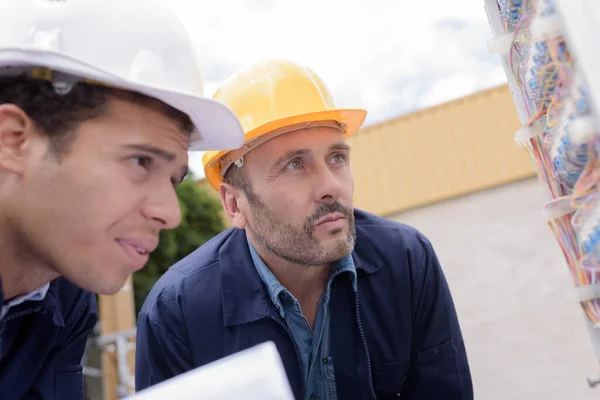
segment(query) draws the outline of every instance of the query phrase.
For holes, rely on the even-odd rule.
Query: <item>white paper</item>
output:
[[[282,361],[274,343],[266,342],[185,373],[141,391],[126,400],[163,400],[167,399],[188,400],[246,400],[250,399],[273,400],[294,400]]]

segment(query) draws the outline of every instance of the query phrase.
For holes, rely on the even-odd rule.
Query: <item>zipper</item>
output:
[[[2,322],[0,319],[0,360],[1,362],[3,358],[2,356],[3,352],[2,345],[3,343],[2,336],[6,325],[3,320]]]
[[[372,371],[371,360],[369,351],[360,316],[359,301],[359,293],[356,289],[355,293],[356,315],[359,331],[363,344],[366,353],[368,372],[368,381],[372,391],[373,386],[372,377]]]
[[[42,311],[44,307],[42,306],[36,306],[38,307],[34,307],[23,310],[13,313],[8,312],[10,313],[4,317],[3,323],[5,324],[10,321],[23,317],[30,314],[36,313]]]
[[[38,306],[12,313],[9,312],[3,319],[0,323],[0,354],[2,354],[2,336],[6,328],[8,322],[24,316],[42,311],[44,307],[42,306]],[[0,355],[0,362],[3,358]]]
[[[304,399],[305,393],[305,389],[306,384],[304,376],[304,371],[300,354],[298,346],[295,340],[291,331],[285,322],[279,318],[269,313],[268,317],[276,322],[284,328],[292,342],[296,353],[297,359],[298,364],[300,368],[302,385],[301,386],[301,394],[300,398]]]

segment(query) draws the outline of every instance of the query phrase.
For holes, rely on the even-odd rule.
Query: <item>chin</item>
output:
[[[331,240],[327,243],[322,243],[324,249],[326,253],[335,258],[340,259],[346,256],[351,253],[353,249],[353,245],[351,245],[345,237],[343,238],[338,238]]]
[[[82,288],[95,293],[102,295],[112,295],[120,291],[125,285],[127,281],[128,276],[124,277],[110,276],[108,271],[99,279],[81,281],[74,283]]]
[[[110,282],[112,281],[103,282],[103,285],[96,292],[99,294],[108,295],[112,295],[118,293],[127,283],[127,276],[126,278],[118,280],[119,281]]]
[[[113,295],[119,292],[120,290],[124,285],[119,286],[117,285],[111,285],[107,286],[105,285],[94,290],[92,291],[100,295]]]

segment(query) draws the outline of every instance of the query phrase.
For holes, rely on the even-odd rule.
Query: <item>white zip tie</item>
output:
[[[590,285],[575,287],[572,292],[571,297],[578,302],[583,302],[600,298],[600,284],[590,284]]]

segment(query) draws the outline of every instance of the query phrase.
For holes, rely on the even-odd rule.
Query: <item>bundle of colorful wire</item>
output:
[[[588,162],[590,150],[594,150],[593,143],[596,139],[594,135],[589,132],[583,132],[579,130],[577,124],[581,117],[589,116],[591,112],[588,93],[579,75],[573,81],[569,95],[565,100],[565,106],[559,118],[558,128],[552,145],[551,154],[556,174],[557,179],[569,189],[573,189],[574,186]]]
[[[586,198],[586,200],[579,207],[573,218],[572,224],[578,232],[578,238],[582,256],[581,261],[581,266],[587,270],[599,271],[600,265],[600,205],[598,192],[594,192]]]
[[[505,32],[513,32],[516,28],[520,21],[521,16],[524,14],[523,5],[523,0],[498,0],[498,4],[500,12],[501,17],[504,22],[505,26]]]
[[[557,86],[558,80],[558,65],[553,59],[552,55],[549,49],[549,45],[546,40],[538,40],[532,38],[525,60],[525,68],[526,72],[525,79],[527,93],[531,101],[538,106],[538,109],[546,109],[552,102],[552,96]],[[555,13],[553,1],[549,0],[540,0],[534,4],[534,18],[542,18],[547,17]]]
[[[535,123],[544,123],[544,129],[542,134],[531,139],[527,144],[527,148],[536,164],[540,178],[552,199],[569,194],[556,178],[554,168],[554,161],[550,156],[550,150],[556,142],[557,125],[555,116],[559,113],[562,105],[560,101],[563,91],[560,90],[568,74],[560,73],[563,64],[568,65],[559,60],[570,60],[566,46],[562,38],[555,38],[551,40],[541,39],[528,32],[522,36],[529,41],[527,51],[523,52],[520,62],[520,72],[517,77],[517,82],[525,82],[522,92],[531,118],[525,125],[530,126]],[[522,21],[531,21],[522,28],[529,31],[537,20],[553,14],[554,10],[552,1],[539,1],[523,4],[523,8],[529,10],[530,14],[522,17]]]
[[[551,102],[551,98],[558,81],[558,74],[556,66],[552,62],[546,42],[535,42],[527,50],[528,57],[526,59],[525,70],[527,71],[525,79],[527,93],[532,102],[542,109],[547,109]]]
[[[592,191],[579,180],[576,185],[581,185],[579,189],[574,190],[574,194],[554,199],[547,205],[545,209],[554,209],[556,213],[561,215],[550,219],[548,223],[559,243],[567,262],[575,287],[585,287],[599,283],[600,275],[600,225],[600,199],[599,192]],[[597,326],[600,326],[600,299],[582,300],[580,305],[590,321]],[[595,175],[596,173],[589,163],[583,175],[589,172]],[[573,208],[578,211],[572,213]]]
[[[577,233],[579,245],[579,251],[581,256],[577,265],[576,274],[574,277],[577,286],[584,286],[598,284],[600,279],[600,195],[597,191],[590,194],[579,207],[577,211],[573,216],[572,221],[573,226]],[[582,305],[587,315],[594,324],[600,324],[600,299],[594,299],[583,302]]]
[[[540,180],[546,188],[551,200],[546,207],[550,217],[548,223],[559,243],[567,261],[575,285],[581,287],[600,282],[600,193],[598,186],[600,175],[596,156],[600,146],[597,135],[591,132],[588,118],[587,125],[580,122],[590,113],[589,98],[582,81],[578,79],[568,47],[553,18],[556,12],[554,0],[524,0],[517,2],[506,0],[498,0],[499,9],[507,32],[515,31],[513,50],[510,54],[510,63],[517,82],[521,89],[530,118],[522,128],[529,131],[518,140],[529,152],[535,162]],[[581,305],[591,322],[600,325],[600,299],[582,300]],[[520,59],[513,63],[513,53]]]

